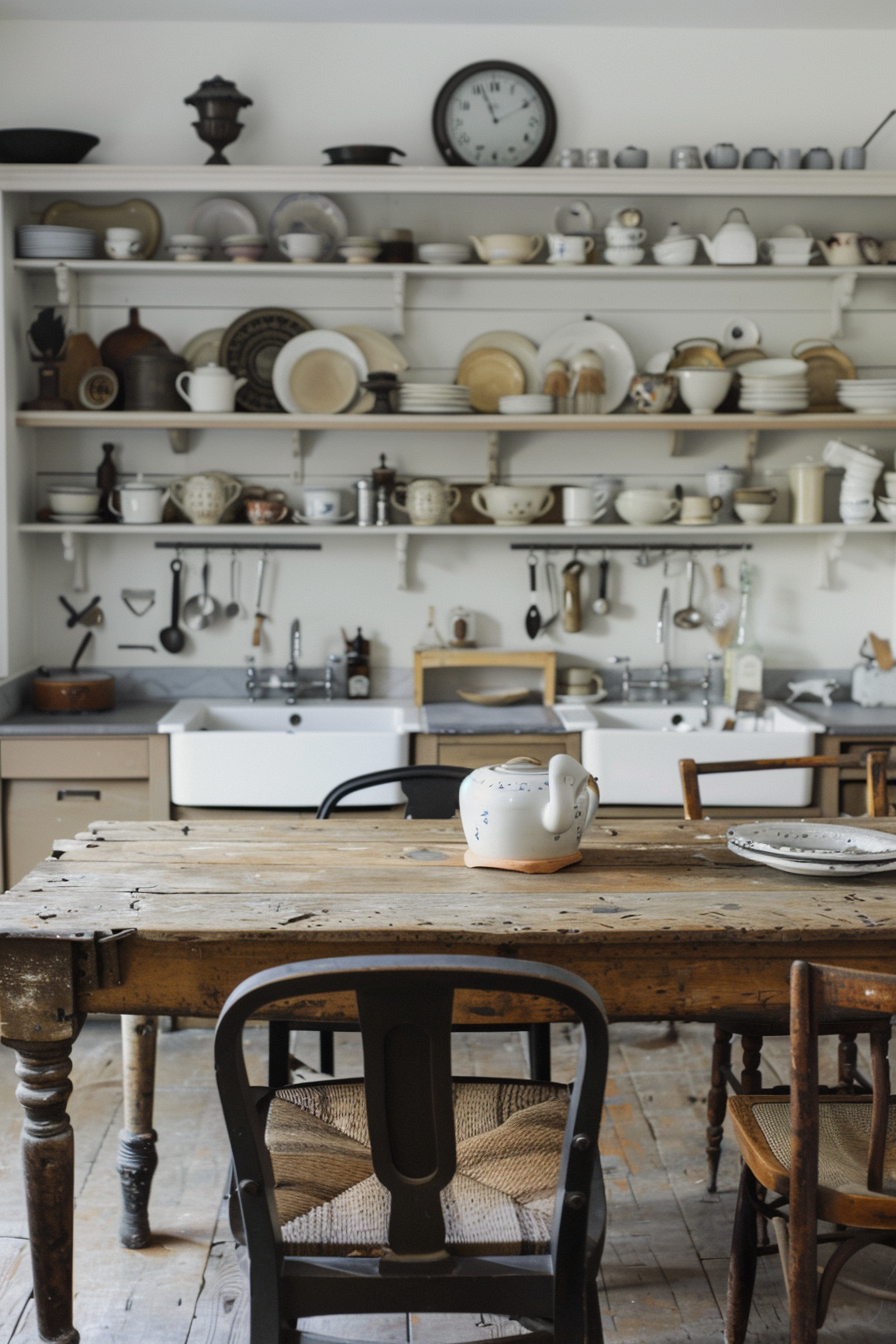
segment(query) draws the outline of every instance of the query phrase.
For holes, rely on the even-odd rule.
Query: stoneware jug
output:
[[[197,525],[213,525],[219,523],[226,510],[242,491],[241,483],[232,478],[228,478],[222,473],[207,473],[176,479],[169,484],[169,495],[191,522]]]
[[[747,221],[744,211],[739,207],[734,207],[729,212],[723,224],[712,241],[706,235],[700,234],[700,239],[712,263],[718,265],[752,265],[757,263],[758,249],[757,240]]]
[[[517,757],[501,765],[477,768],[462,781],[459,794],[460,815],[469,850],[464,858],[468,866],[487,866],[549,872],[580,860],[579,843],[599,804],[598,785],[584,766],[567,754],[557,754],[544,766],[533,758]]]

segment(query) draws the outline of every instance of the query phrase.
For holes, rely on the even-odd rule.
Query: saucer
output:
[[[712,526],[716,525],[716,518],[706,519],[684,519],[680,518],[676,520],[676,525],[687,526]]]
[[[101,517],[98,513],[92,514],[74,513],[76,514],[65,514],[51,513],[49,519],[51,522],[72,524],[85,523],[91,523],[101,521]]]
[[[582,695],[574,694],[556,694],[555,698],[557,703],[562,704],[574,705],[579,704],[590,704],[597,703],[607,698],[609,693],[604,688],[599,691]]]

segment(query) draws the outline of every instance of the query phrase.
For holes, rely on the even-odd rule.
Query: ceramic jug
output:
[[[427,526],[450,521],[450,513],[460,501],[461,493],[455,486],[446,486],[441,480],[424,478],[411,481],[404,489],[404,500],[399,499],[396,491],[392,493],[391,502],[395,507],[409,515],[412,524]]]
[[[739,207],[735,207],[730,210],[714,239],[710,240],[706,235],[700,234],[700,239],[712,263],[718,265],[756,265],[758,254],[757,240],[747,221],[744,211]]]
[[[211,363],[190,371],[186,370],[178,375],[174,382],[177,390],[194,412],[218,413],[233,413],[237,391],[247,383],[248,379],[244,377],[237,379],[225,368]]]
[[[828,265],[857,266],[863,264],[864,257],[861,245],[861,235],[856,232],[842,231],[833,233],[827,240],[816,240],[819,247]]]
[[[177,479],[171,482],[169,489],[170,496],[191,522],[197,525],[213,525],[219,523],[226,510],[236,499],[242,488],[241,483],[223,473],[205,473]]]
[[[575,862],[583,833],[597,811],[599,796],[597,784],[584,766],[567,754],[557,754],[544,766],[533,758],[519,757],[502,764],[473,770],[461,783],[459,797],[460,815],[469,850],[473,858],[500,866],[537,862]]]

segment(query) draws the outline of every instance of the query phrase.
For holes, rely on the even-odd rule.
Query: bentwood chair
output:
[[[744,1162],[736,1212],[729,1273],[726,1338],[729,1344],[743,1344],[748,1322],[758,1256],[780,1252],[788,1287],[791,1344],[814,1344],[825,1319],[834,1282],[849,1258],[873,1242],[896,1247],[896,1152],[891,1140],[896,1122],[896,1100],[891,1100],[888,1062],[889,1018],[896,1009],[896,976],[797,962],[792,965],[790,987],[791,1097],[741,1095],[731,1100],[731,1122]],[[878,1013],[878,1024],[871,1029],[872,1094],[860,1096],[819,1095],[818,1039],[824,1020],[870,1009]],[[777,1244],[758,1245],[757,1212],[772,1222]],[[819,1276],[817,1244],[834,1243],[837,1247]],[[817,1220],[836,1225],[835,1231],[818,1234]]]
[[[596,1280],[604,1242],[606,1213],[598,1140],[608,1055],[606,1016],[598,994],[575,974],[537,963],[493,957],[412,956],[342,957],[280,966],[252,976],[235,989],[221,1011],[215,1038],[216,1076],[233,1155],[233,1229],[249,1253],[251,1344],[300,1344],[296,1321],[309,1316],[394,1312],[490,1312],[519,1320],[538,1344],[602,1344]],[[453,1016],[467,1017],[497,996],[551,1000],[577,1016],[584,1032],[573,1086],[489,1078],[451,1078],[450,1036]],[[248,1018],[299,1010],[303,1001],[331,993],[355,995],[364,1051],[364,1079],[304,1083],[273,1091],[249,1087],[243,1050],[243,1028]]]
[[[460,784],[470,771],[463,767],[428,764],[393,768],[352,777],[335,786],[324,798],[317,810],[316,819],[327,819],[342,800],[353,794],[378,785],[399,783],[407,801],[404,817],[432,820],[452,818],[457,810]],[[289,1081],[290,1067],[289,1042],[291,1030],[303,1025],[284,1021],[272,1021],[269,1026],[269,1058],[268,1081],[271,1087],[283,1086]],[[528,1026],[530,1077],[549,1081],[551,1072],[550,1024],[541,1022]],[[320,1071],[332,1075],[335,1063],[334,1029],[325,1026],[319,1030]]]
[[[745,1092],[754,1095],[762,1091],[761,1056],[764,1037],[788,1034],[787,1017],[772,1010],[756,1010],[731,1015],[715,1022],[710,1086],[707,1101],[707,1141],[708,1190],[715,1193],[729,1087],[735,1094]],[[867,814],[875,818],[888,815],[887,771],[888,749],[874,749],[860,755],[821,756],[714,762],[697,762],[685,758],[679,761],[686,820],[702,820],[704,816],[698,776],[752,770],[831,768],[860,768],[865,770]],[[869,1085],[856,1070],[856,1035],[867,1028],[866,1020],[821,1029],[839,1034],[839,1086],[844,1093],[867,1090]],[[739,1035],[742,1045],[742,1071],[739,1080],[732,1067],[732,1038]]]

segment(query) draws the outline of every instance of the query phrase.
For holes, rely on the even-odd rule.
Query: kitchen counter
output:
[[[862,733],[888,735],[896,735],[896,707],[868,707],[849,702],[835,702],[828,707],[816,702],[798,701],[790,707],[818,723],[822,731],[832,736],[847,736]]]
[[[27,710],[21,711],[0,722],[0,736],[73,736],[106,735],[110,736],[154,734],[158,732],[158,721],[172,708],[173,700],[142,700],[121,703],[111,710],[101,712],[58,714]]]

